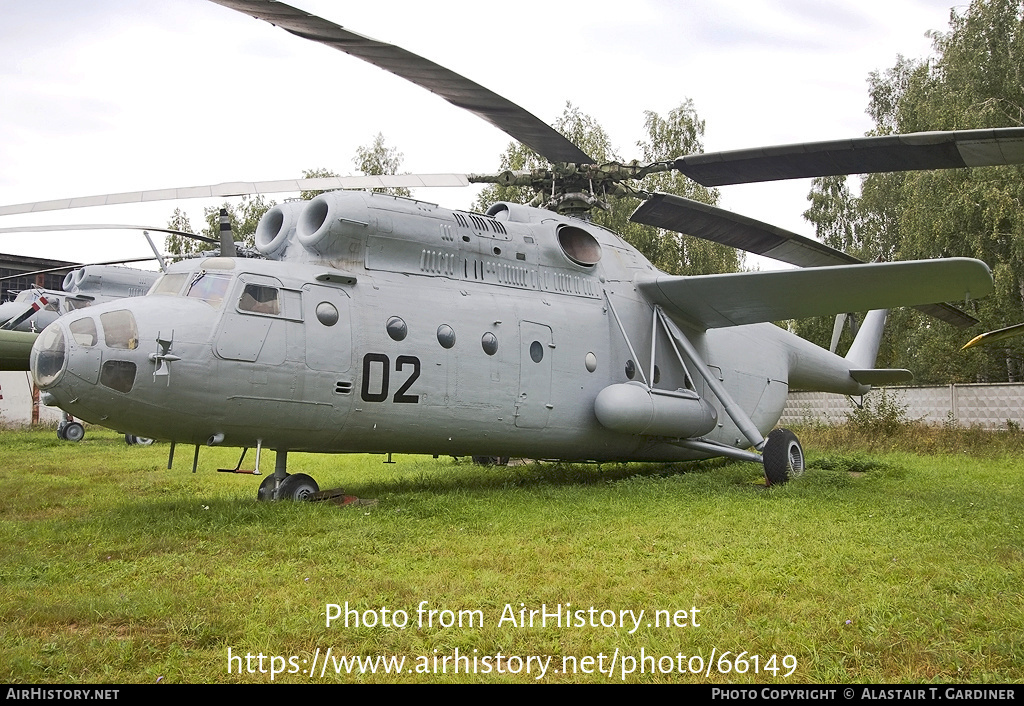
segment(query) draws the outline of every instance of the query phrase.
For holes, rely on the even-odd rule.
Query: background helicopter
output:
[[[313,491],[315,482],[286,474],[286,450],[396,450],[502,454],[513,448],[541,457],[678,459],[725,455],[764,463],[769,482],[782,482],[803,463],[798,442],[786,431],[763,438],[777,419],[790,383],[855,394],[874,384],[904,379],[907,372],[872,369],[885,314],[870,316],[847,359],[838,358],[772,327],[746,325],[792,317],[982,296],[992,287],[986,267],[977,260],[842,266],[828,269],[683,278],[663,277],[613,234],[572,217],[615,193],[637,193],[630,182],[672,168],[707,184],[730,183],[860,171],[1020,162],[1021,130],[982,131],[798,145],[790,149],[697,156],[657,164],[600,165],[532,115],[476,84],[403,50],[348,33],[335,25],[279,3],[223,2],[382,65],[494,123],[555,163],[550,171],[487,177],[502,184],[526,183],[537,189],[548,211],[497,203],[484,217],[386,197],[336,194],[270,211],[256,239],[265,255],[285,261],[268,267],[218,258],[170,270],[147,300],[103,309],[62,322],[41,337],[32,356],[36,381],[63,405],[79,404],[100,422],[131,421],[141,433],[194,443],[271,446],[278,451],[277,471],[261,488],[261,494],[295,498]],[[649,194],[633,220],[719,240],[810,267],[851,262],[850,258],[807,239],[701,204],[662,194]],[[424,322],[440,313],[433,307],[409,307],[409,296],[438,297],[456,325],[442,323],[427,337]],[[479,360],[455,350],[460,328],[481,329]],[[221,372],[200,394],[192,377],[213,362]],[[200,420],[184,411],[225,398],[229,405]],[[267,415],[278,428],[253,427],[253,415]],[[110,354],[137,350],[144,340],[156,341],[154,352]],[[42,205],[0,208],[0,214],[42,209]],[[935,310],[948,320],[963,316],[948,306]],[[148,361],[155,387],[140,384]],[[422,185],[419,178],[386,182],[390,185]],[[335,399],[317,388],[331,378]],[[439,417],[433,427],[414,404]],[[412,275],[421,287],[399,292]],[[267,386],[223,397],[243,385]],[[511,319],[511,335],[496,330]],[[262,192],[279,186],[247,184]]]

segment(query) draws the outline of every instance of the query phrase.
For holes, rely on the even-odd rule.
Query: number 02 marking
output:
[[[361,397],[365,402],[384,402],[389,396],[391,362],[389,357],[385,354],[379,353],[368,353],[363,357],[362,374]],[[395,371],[400,373],[408,367],[412,366],[412,372],[399,388],[392,399],[393,403],[418,403],[419,395],[406,394],[421,374],[421,362],[417,357],[404,355],[397,358],[395,364]],[[379,370],[380,379],[378,384],[374,384],[375,370]],[[372,386],[375,391],[370,391]]]

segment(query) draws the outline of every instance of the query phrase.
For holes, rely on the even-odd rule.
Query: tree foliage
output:
[[[866,259],[909,259],[939,257],[974,257],[989,263],[996,279],[996,293],[978,302],[958,302],[981,320],[984,329],[998,328],[1024,321],[1024,168],[1018,166],[868,175],[861,182],[860,196],[853,196],[842,177],[816,179],[808,198],[812,205],[804,215],[815,224],[819,239]],[[872,134],[1024,126],[1024,7],[1019,0],[974,0],[968,7],[952,10],[948,31],[931,33],[934,55],[921,61],[899,57],[892,68],[869,75],[869,114],[876,125]],[[1012,381],[1024,374],[1024,346],[1018,341],[958,354],[966,334],[907,309],[892,314],[901,336],[888,342],[879,363],[912,369],[919,382]],[[801,334],[816,326],[815,336],[821,336],[821,325],[802,323]]]
[[[742,257],[733,249],[688,236],[631,222],[629,216],[641,202],[636,198],[612,199],[610,211],[595,211],[592,216],[594,222],[618,233],[639,250],[658,268],[672,274],[703,274],[739,271]],[[699,118],[691,100],[686,101],[663,117],[652,111],[645,112],[646,139],[637,142],[642,162],[654,162],[703,151],[704,122]],[[599,163],[624,161],[615,150],[607,133],[595,119],[569,103],[553,126]],[[666,192],[713,204],[717,202],[718,190],[708,189],[677,173],[667,172],[648,176],[643,183],[644,190]],[[481,191],[472,208],[482,211],[498,200],[525,204],[534,198],[534,192],[527,187],[491,185]],[[546,161],[521,144],[513,141],[501,156],[501,170],[528,170],[546,166]]]
[[[378,133],[371,144],[358,147],[352,162],[363,175],[379,175],[398,174],[404,159],[404,154],[397,149],[386,145],[382,134]],[[375,189],[372,191],[406,197],[412,195],[409,189],[400,187]]]

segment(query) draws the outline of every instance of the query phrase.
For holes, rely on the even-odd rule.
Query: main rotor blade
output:
[[[848,264],[864,264],[861,260],[817,241],[757,220],[700,202],[669,194],[655,193],[642,203],[630,217],[632,221],[704,239],[801,267],[815,267]],[[944,303],[917,305],[919,311],[961,328],[967,328],[978,323],[977,319],[957,308]]]
[[[213,244],[220,243],[217,239],[174,229],[161,227],[120,224],[56,224],[52,225],[30,225],[0,228],[0,234],[30,232],[45,232],[91,230],[130,230],[158,232],[177,235]],[[117,264],[115,263],[93,263],[97,264]]]
[[[812,267],[860,263],[864,261],[817,241],[742,215],[700,202],[665,193],[654,193],[649,199],[643,202],[630,217],[632,221],[693,236],[802,267]]]
[[[835,175],[1019,164],[1024,163],[1024,127],[975,130],[915,133],[821,142],[816,142],[689,155],[676,159],[674,165],[677,170],[705,186],[714,186]]]
[[[587,164],[596,163],[577,146],[546,123],[519,106],[484,87],[435,63],[399,47],[351,32],[336,24],[317,16],[274,0],[212,0],[218,4],[266,21],[302,38],[317,42],[354,56],[407,80],[440,96],[452,104],[482,118],[527,146],[549,161]]]
[[[227,182],[213,185],[182,187],[68,198],[46,201],[0,206],[0,216],[75,208],[198,198],[230,197],[257,194],[282,193],[344,189],[405,188],[461,187],[470,185],[468,179],[463,174],[438,174],[418,175],[397,175],[328,177],[252,182]]]
[[[986,332],[975,337],[960,349],[963,350],[984,344],[993,343],[1017,336],[1024,335],[1024,323],[1003,328],[998,330]]]

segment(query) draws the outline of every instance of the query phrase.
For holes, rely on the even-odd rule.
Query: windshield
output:
[[[190,273],[173,273],[163,275],[157,279],[148,293],[150,295],[158,295],[177,296],[180,294],[183,287],[190,277]]]
[[[186,290],[185,296],[200,299],[208,303],[215,308],[220,308],[232,279],[231,275],[216,273],[210,273],[205,270],[201,270],[193,276],[191,281]]]

